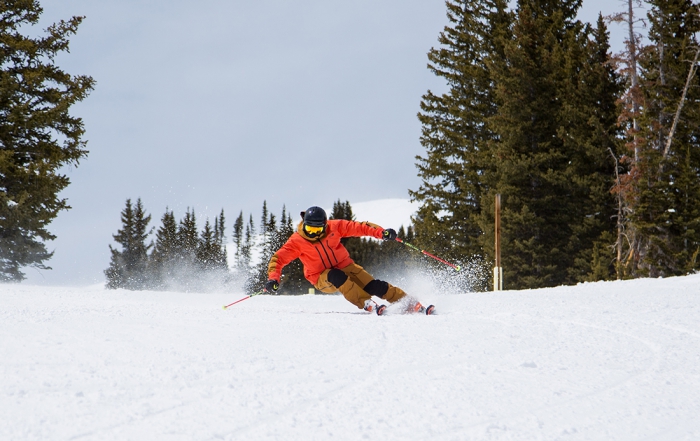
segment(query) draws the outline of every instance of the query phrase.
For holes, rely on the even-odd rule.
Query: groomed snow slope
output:
[[[529,291],[451,295],[419,294],[420,300],[438,305],[439,316],[395,315],[381,317],[359,311],[338,295],[310,295],[291,297],[257,296],[223,311],[221,306],[242,297],[238,294],[199,294],[111,291],[100,288],[53,288],[17,285],[0,287],[0,440],[428,440],[699,440],[700,432],[700,275],[686,277],[601,283]]]

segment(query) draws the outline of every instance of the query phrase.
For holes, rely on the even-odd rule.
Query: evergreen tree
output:
[[[599,234],[597,238],[587,237],[593,243],[586,242],[584,247],[579,247],[579,253],[574,262],[575,267],[570,270],[571,278],[577,280],[609,280],[620,274],[615,252],[618,248],[618,241],[622,239],[622,209],[618,186],[619,178],[619,163],[617,158],[625,151],[622,128],[619,123],[620,105],[624,92],[624,79],[613,69],[614,57],[610,54],[609,35],[603,18],[600,14],[596,26],[591,32],[592,38],[589,44],[589,62],[581,76],[584,94],[580,96],[582,105],[580,109],[587,115],[589,133],[581,137],[586,144],[587,151],[597,153],[590,156],[589,171],[594,178],[590,183],[592,197],[585,200],[590,204],[583,224],[590,227],[587,232]],[[586,267],[590,268],[588,275],[582,279],[581,275]],[[574,230],[575,235],[585,234],[585,230],[578,231]],[[585,130],[586,124],[581,126]]]
[[[487,255],[493,256],[493,199],[497,192],[503,197],[502,224],[503,267],[507,269],[508,286],[515,288],[531,288],[578,282],[588,276],[595,242],[609,226],[606,210],[614,201],[607,191],[613,168],[607,149],[614,142],[615,132],[611,128],[607,106],[615,104],[615,78],[602,67],[599,60],[608,57],[604,29],[599,29],[592,43],[589,39],[592,30],[575,19],[581,1],[520,0],[511,34],[503,37],[505,60],[496,54],[491,62],[497,110],[486,122],[497,136],[488,144],[489,162],[482,176],[490,190],[482,202],[480,225],[484,233],[480,238]]]
[[[368,267],[376,277],[391,280],[401,279],[415,269],[415,256],[411,250],[407,247],[398,242],[373,242],[379,246],[373,253],[374,258]],[[413,235],[410,225],[407,231],[402,225],[397,232],[398,238],[407,242],[411,243]]]
[[[217,247],[214,254],[214,265],[216,269],[228,271],[228,255],[226,246],[225,227],[225,220],[224,211],[223,209],[215,222],[215,226],[214,230]]]
[[[361,238],[351,237],[341,239],[341,242],[346,248],[355,262],[361,266],[365,266],[367,262],[364,260],[368,253],[365,249],[367,247],[365,242]],[[330,219],[339,219],[353,221],[357,221],[352,209],[351,205],[348,201],[342,202],[339,198],[334,204],[331,212]]]
[[[698,78],[688,71],[697,65],[698,42],[696,35],[700,28],[700,16],[697,4],[689,0],[651,0],[648,16],[650,24],[649,39],[651,44],[640,58],[641,82],[644,104],[639,117],[639,136],[642,140],[638,157],[636,178],[632,186],[630,219],[636,234],[632,249],[631,274],[645,276],[664,276],[684,274],[700,268],[697,258],[700,248],[700,142],[698,138],[700,122],[700,90]]]
[[[248,281],[249,291],[252,292],[258,291],[263,287],[267,280],[267,270],[269,262],[272,256],[277,250],[276,246],[277,226],[276,216],[268,211],[266,201],[264,201],[262,209],[261,228],[260,260],[255,267],[253,275]]]
[[[270,249],[272,253],[276,252],[280,248],[282,247],[291,234],[291,230],[289,222],[287,217],[286,206],[283,205],[279,226],[273,228],[272,236],[270,242]]]
[[[173,211],[167,209],[161,219],[162,224],[156,232],[156,238],[154,248],[151,257],[151,274],[153,278],[155,286],[161,289],[165,289],[167,285],[175,276],[177,269],[175,266],[179,260],[179,252],[178,229]]]
[[[308,292],[308,289],[312,287],[310,283],[304,277],[303,265],[298,258],[293,261],[284,268],[283,278],[280,282],[280,294],[302,294]],[[291,215],[286,215],[286,207],[283,206],[283,211],[277,238],[275,242],[275,250],[279,249],[291,236],[296,231]]]
[[[151,215],[146,215],[139,197],[135,208],[131,205],[131,200],[127,199],[126,206],[121,215],[122,227],[113,237],[116,242],[121,245],[121,252],[110,245],[111,257],[110,267],[104,272],[107,278],[107,287],[111,289],[122,288],[134,290],[145,289],[149,287],[148,268],[148,251],[154,244],[146,244],[147,237],[151,234],[147,227],[151,219]]]
[[[236,249],[234,259],[234,264],[235,268],[239,268],[241,265],[242,256],[244,240],[245,239],[244,232],[244,225],[243,212],[241,211],[234,224],[233,229],[233,242]]]
[[[38,23],[42,10],[37,0],[13,1],[0,1],[0,281],[18,282],[24,279],[23,267],[29,266],[41,269],[51,269],[43,264],[54,254],[46,250],[45,242],[56,237],[47,230],[49,223],[63,210],[69,209],[66,199],[57,195],[70,184],[69,178],[61,172],[62,167],[69,165],[78,166],[79,160],[87,156],[86,144],[82,119],[69,115],[70,107],[86,98],[95,85],[94,80],[87,76],[71,76],[54,64],[58,54],[69,49],[69,36],[75,34],[83,17],[76,17],[49,26],[45,37],[30,38],[22,33]]]
[[[207,219],[203,230],[201,233],[196,252],[196,259],[198,267],[201,272],[207,272],[213,270],[216,266],[217,255],[219,248],[218,242],[215,231],[211,227],[209,219]]]
[[[482,254],[478,238],[482,232],[477,221],[484,193],[488,190],[482,177],[486,165],[484,158],[486,143],[495,136],[485,123],[496,111],[492,82],[488,61],[489,57],[503,55],[500,45],[509,33],[509,25],[512,19],[504,0],[447,0],[447,15],[450,23],[439,36],[440,49],[431,49],[428,55],[430,71],[447,81],[449,92],[439,96],[429,91],[422,98],[419,119],[422,125],[421,144],[426,148],[426,155],[418,158],[417,166],[422,183],[418,190],[409,192],[412,198],[421,204],[414,221],[418,243],[445,256],[456,256]]]
[[[180,221],[178,228],[178,267],[175,279],[176,285],[187,291],[194,290],[197,284],[197,280],[192,277],[198,267],[197,262],[197,251],[199,247],[199,233],[197,229],[195,212],[188,207],[185,215]]]
[[[253,221],[252,215],[250,215],[249,222],[249,227],[246,232],[246,239],[245,254],[247,259],[248,271],[244,286],[246,292],[251,293],[260,291],[267,279],[263,274],[262,269],[262,262],[265,260],[262,254],[268,227],[269,225],[268,212],[265,200],[263,205],[259,238],[257,236]],[[252,265],[252,255],[254,247],[260,249],[260,260],[254,265]]]
[[[567,111],[564,115],[562,126],[569,120],[570,134],[579,148],[578,157],[582,161],[576,166],[577,181],[581,191],[579,200],[581,218],[573,224],[568,246],[573,258],[572,266],[568,268],[567,283],[589,280],[608,280],[614,278],[616,273],[613,232],[618,226],[618,210],[617,195],[610,190],[615,187],[616,156],[624,151],[623,133],[618,121],[620,113],[619,101],[624,89],[622,78],[615,72],[610,51],[609,34],[603,18],[600,14],[595,28],[587,28],[585,34],[590,36],[588,42],[580,42],[585,52],[581,55],[586,61],[567,74],[570,78],[578,81],[565,90],[565,107]],[[595,262],[596,256],[605,250],[610,250],[601,255],[599,261]]]
[[[346,220],[355,221],[355,216],[353,213],[352,208],[349,201],[342,202],[339,198],[333,205],[332,212],[330,218],[333,219],[342,219]]]
[[[193,262],[199,244],[198,233],[196,223],[196,216],[194,210],[190,211],[189,207],[184,217],[181,219],[178,230],[178,241],[180,258],[186,262],[189,263]]]
[[[243,245],[241,249],[241,262],[240,267],[246,275],[251,269],[252,253],[254,244],[254,240],[256,233],[256,231],[252,215],[250,215],[249,218],[247,225],[246,223]]]

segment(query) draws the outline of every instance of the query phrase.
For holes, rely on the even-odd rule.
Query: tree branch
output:
[[[675,114],[671,129],[669,133],[665,148],[663,154],[663,159],[665,160],[669,153],[672,141],[677,125],[685,99],[686,94],[688,90],[693,77],[695,73],[698,59],[700,55],[700,45],[697,50],[693,61],[691,65],[678,107]]]

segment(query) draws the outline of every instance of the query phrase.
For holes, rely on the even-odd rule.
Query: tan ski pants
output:
[[[328,280],[329,273],[335,270],[325,270],[320,276],[315,286],[315,288],[325,293],[333,293],[339,290],[348,301],[362,310],[365,305],[365,301],[371,298],[371,295],[376,295],[389,302],[393,303],[405,297],[406,293],[401,289],[385,282],[377,280],[360,266],[353,263],[339,270],[348,276],[344,283],[337,287]]]

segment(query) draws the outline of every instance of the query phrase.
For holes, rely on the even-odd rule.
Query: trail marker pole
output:
[[[501,195],[497,193],[495,200],[495,256],[494,279],[494,291],[501,291],[503,288],[503,272],[501,264],[501,222],[500,218],[501,206]]]

